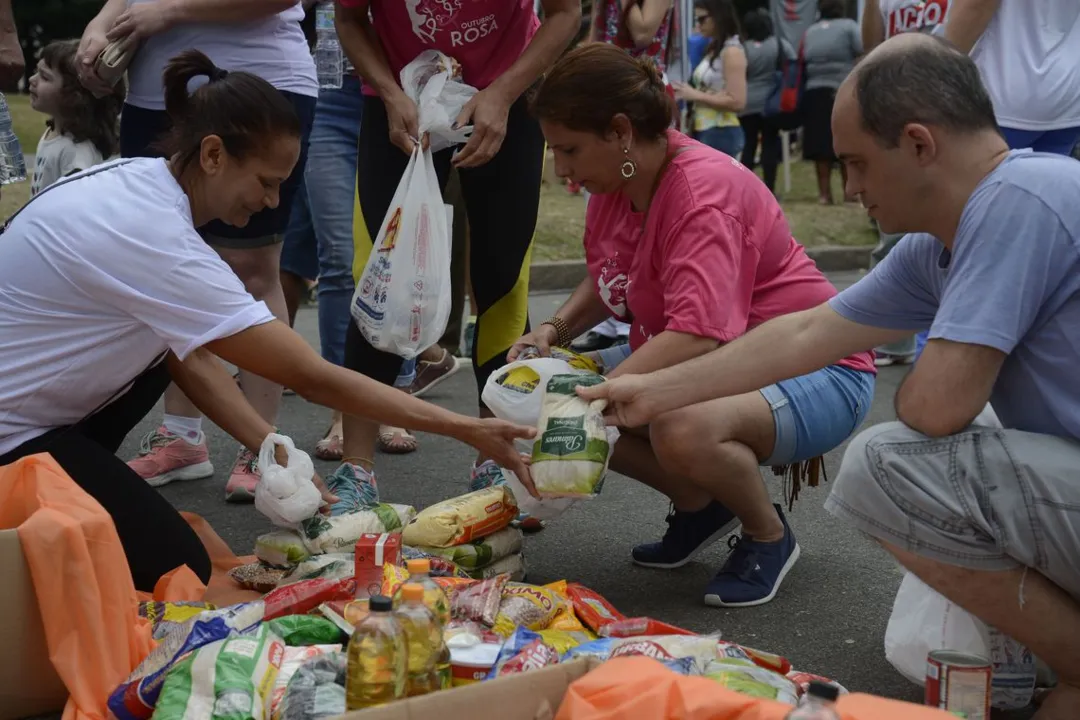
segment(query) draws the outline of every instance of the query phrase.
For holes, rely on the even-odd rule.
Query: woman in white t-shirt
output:
[[[281,187],[279,206],[257,213],[243,229],[226,222],[210,222],[199,231],[238,275],[255,298],[264,301],[278,319],[287,320],[287,309],[280,281],[281,243],[306,161],[307,145],[318,93],[316,73],[308,43],[300,25],[305,13],[299,0],[202,0],[196,3],[167,0],[108,0],[96,18],[86,27],[81,44],[81,59],[87,69],[108,41],[128,37],[141,44],[128,69],[129,89],[121,120],[121,156],[126,157],[161,157],[158,141],[170,129],[161,75],[167,61],[183,50],[198,49],[228,71],[247,71],[265,80],[287,96],[301,122],[301,153],[295,171]],[[131,463],[151,485],[160,485],[175,479],[193,479],[213,475],[198,411],[175,385],[166,393],[163,425],[144,439],[145,454]],[[226,500],[251,502],[259,476],[255,457],[241,447],[226,484]],[[275,424],[281,397],[281,387],[246,372],[239,379],[245,395],[267,423]]]
[[[215,220],[244,227],[256,213],[275,206],[300,154],[301,125],[288,99],[253,74],[220,70],[202,53],[190,50],[174,59],[165,70],[166,104],[174,125],[166,141],[168,158],[118,160],[60,181],[40,193],[5,226],[0,247],[0,466],[35,453],[49,452],[74,481],[111,513],[138,590],[150,591],[162,574],[186,564],[205,582],[212,568],[204,546],[175,509],[114,453],[130,430],[150,411],[173,379],[212,420],[254,453],[273,428],[246,400],[218,358],[292,388],[308,400],[376,421],[449,435],[472,445],[516,472],[528,472],[511,441],[534,432],[499,421],[462,417],[325,361],[297,335],[245,290],[240,280],[195,229]],[[211,80],[189,95],[188,82],[202,75]],[[328,502],[336,498],[316,479]]]

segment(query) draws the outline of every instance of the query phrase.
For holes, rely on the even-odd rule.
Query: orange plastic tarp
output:
[[[649,718],[653,720],[782,720],[793,708],[783,703],[750,697],[721,687],[708,678],[683,676],[673,672],[654,660],[642,657],[627,657],[610,660],[571,684],[556,716],[556,720],[624,720],[628,718]],[[955,720],[952,715],[936,709],[860,694],[842,696],[837,708],[843,720]]]
[[[43,622],[51,663],[70,694],[63,720],[97,720],[107,718],[106,698],[153,649],[150,622],[138,615],[139,599],[167,601],[200,600],[222,605],[258,598],[260,594],[239,589],[227,576],[227,571],[248,559],[236,557],[200,516],[184,513],[185,518],[197,532],[211,556],[214,570],[208,589],[186,565],[161,578],[152,597],[135,590],[126,557],[111,518],[98,502],[80,488],[48,454],[39,454],[0,468],[0,528],[17,528],[19,540],[30,571]]]

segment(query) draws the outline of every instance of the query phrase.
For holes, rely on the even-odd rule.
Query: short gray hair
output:
[[[925,36],[901,48],[886,48],[869,56],[856,68],[855,90],[863,128],[887,147],[896,147],[905,126],[914,123],[939,126],[957,133],[974,133],[989,130],[999,132],[992,103],[974,61],[943,39]]]

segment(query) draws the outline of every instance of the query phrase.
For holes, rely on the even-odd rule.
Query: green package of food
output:
[[[342,631],[332,622],[322,617],[311,615],[289,615],[270,620],[265,623],[273,633],[282,639],[287,646],[327,645],[342,642]]]
[[[302,538],[298,532],[290,530],[279,529],[262,535],[256,539],[255,548],[255,554],[262,562],[277,567],[289,568],[309,558],[310,554],[305,546]]]
[[[168,671],[152,716],[153,720],[264,720],[268,715],[271,697],[284,654],[285,644],[271,629],[268,624],[264,623],[249,633],[211,643],[187,655]]]
[[[363,507],[357,510],[334,516],[317,515],[301,523],[301,534],[305,546],[312,555],[328,553],[351,553],[361,535],[391,533],[399,531],[416,517],[416,510],[410,506],[395,504],[380,503]]]
[[[426,555],[444,558],[463,568],[471,570],[484,567],[521,551],[523,540],[521,529],[507,527],[492,534],[461,545],[444,548],[420,546],[415,549]]]
[[[617,431],[606,427],[603,414],[604,401],[585,402],[576,393],[576,387],[600,384],[605,380],[600,376],[554,375],[546,385],[538,428],[539,432],[533,444],[531,473],[535,486],[541,497],[592,497],[600,492],[608,463],[618,437]]]

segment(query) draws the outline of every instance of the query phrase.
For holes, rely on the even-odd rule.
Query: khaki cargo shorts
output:
[[[1076,598],[1080,598],[1080,443],[1059,437],[973,425],[963,432],[943,438],[929,438],[896,421],[875,426],[857,435],[849,445],[825,508],[835,516],[848,520],[869,535],[925,558],[974,570],[999,571],[1025,566],[1036,569]]]

